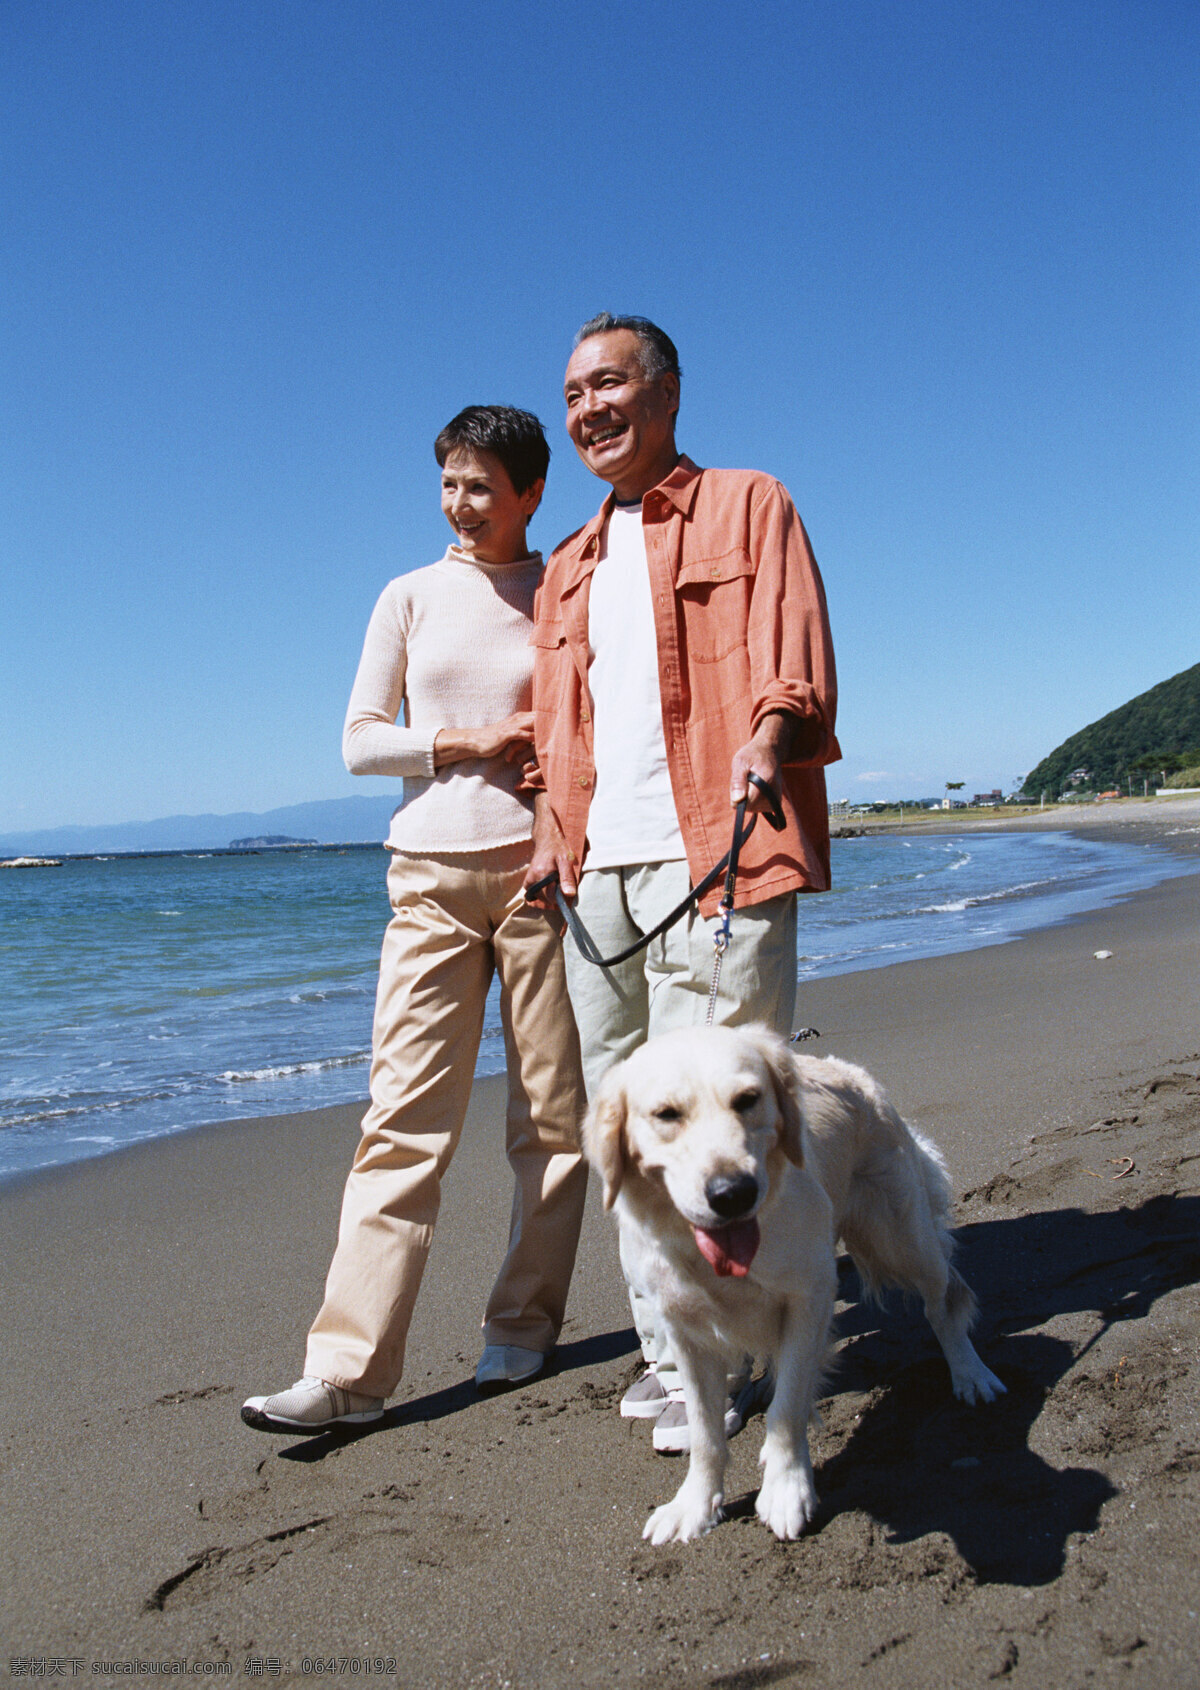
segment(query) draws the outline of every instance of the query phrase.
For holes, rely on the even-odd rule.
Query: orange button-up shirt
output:
[[[734,819],[729,797],[732,758],[770,712],[786,712],[800,719],[783,777],[786,830],[777,834],[761,819],[742,852],[736,902],[747,906],[792,890],[829,889],[828,814],[823,766],[841,758],[834,732],[837,684],[824,588],[803,526],[786,488],[760,472],[700,468],[682,456],[673,471],[642,499],[642,516],[654,614],[666,755],[675,803],[693,884],[729,849]],[[534,701],[536,749],[550,801],[570,849],[585,868],[587,819],[595,778],[589,674],[588,601],[610,497],[595,518],[556,548],[546,567],[535,605]],[[715,912],[719,886],[701,904],[705,915]]]

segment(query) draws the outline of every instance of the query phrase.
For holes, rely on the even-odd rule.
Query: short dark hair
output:
[[[550,459],[550,450],[541,421],[531,413],[509,406],[466,406],[438,434],[433,445],[438,466],[443,468],[449,456],[458,449],[490,452],[502,463],[517,493],[523,493],[537,481],[545,479]]]
[[[681,380],[681,371],[677,350],[669,336],[648,318],[635,315],[616,315],[606,312],[601,312],[583,324],[575,336],[572,348],[576,348],[586,339],[599,334],[622,329],[631,330],[639,339],[639,356],[645,378],[652,381],[669,371]]]

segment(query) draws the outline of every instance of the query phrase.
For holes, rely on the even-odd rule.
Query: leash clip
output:
[[[730,919],[731,915],[731,906],[723,901],[718,907],[720,919],[713,929],[713,937],[714,949],[717,957],[723,957],[730,943],[731,935]]]

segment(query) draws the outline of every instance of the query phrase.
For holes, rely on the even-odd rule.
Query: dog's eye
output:
[[[758,1089],[749,1088],[733,1098],[732,1107],[737,1113],[744,1113],[754,1108],[761,1099],[762,1094]]]
[[[664,1105],[654,1109],[651,1113],[654,1119],[667,1123],[677,1122],[682,1119],[682,1112],[678,1107],[670,1105]]]

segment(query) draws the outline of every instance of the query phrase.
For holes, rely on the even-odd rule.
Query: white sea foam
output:
[[[280,1080],[300,1075],[318,1074],[343,1068],[361,1065],[370,1061],[370,1051],[364,1051],[347,1055],[274,1066],[269,1066],[253,1070],[228,1070],[217,1076],[221,1081],[233,1084]]]
[[[967,896],[959,900],[919,907],[914,914],[959,913],[983,904],[1002,901],[1042,889],[1047,889],[1061,883],[1055,879],[1047,879],[1019,883]]]

